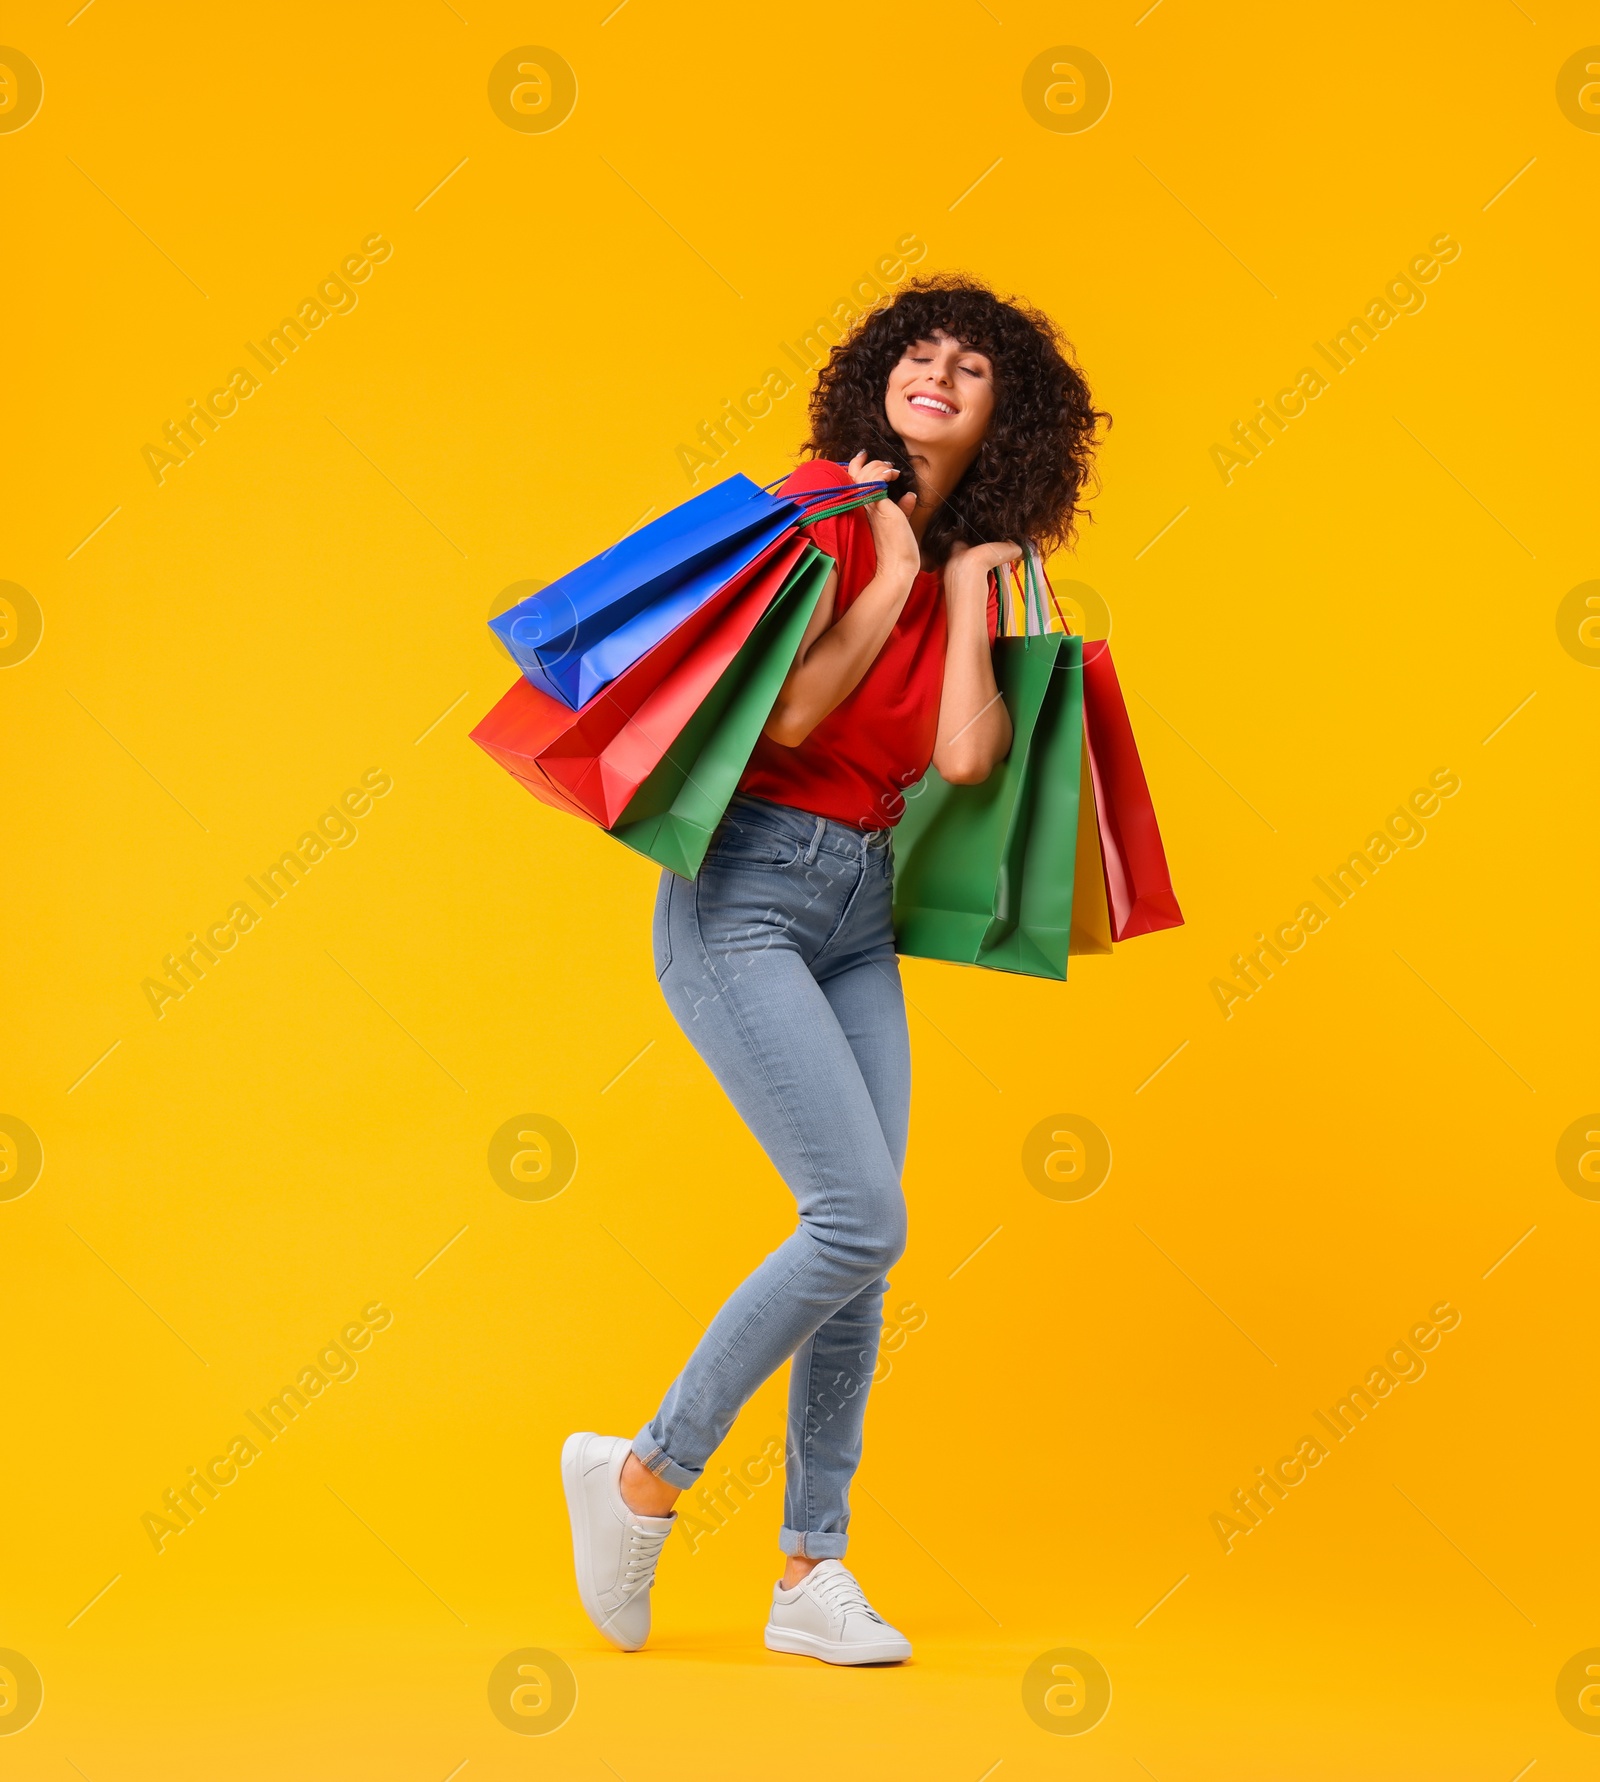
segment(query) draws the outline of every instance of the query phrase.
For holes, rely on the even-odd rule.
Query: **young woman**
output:
[[[794,490],[882,479],[907,493],[813,525],[811,537],[836,563],[724,823],[693,883],[663,872],[653,921],[656,970],[669,1007],[795,1195],[799,1226],[728,1298],[654,1415],[633,1440],[584,1432],[567,1438],[562,1459],[581,1602],[605,1636],[627,1650],[643,1645],[650,1627],[649,1589],[680,1491],[695,1484],[747,1399],[785,1360],[791,1360],[782,1579],[774,1589],[766,1646],[846,1665],[906,1659],[911,1645],[873,1610],[843,1560],[869,1382],[876,1368],[885,1276],[907,1239],[901,1179],[909,1121],[911,1057],[891,921],[891,834],[909,788],[932,766],[949,782],[981,782],[1008,751],[1013,731],[990,664],[996,617],[989,572],[1018,559],[1024,540],[1046,549],[1070,540],[1101,418],[1049,320],[969,280],[948,277],[914,283],[833,351],[811,400],[810,455],[784,486]]]

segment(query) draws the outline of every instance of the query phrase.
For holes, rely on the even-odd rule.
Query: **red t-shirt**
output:
[[[892,631],[855,689],[797,747],[787,748],[763,734],[740,781],[739,791],[867,830],[891,828],[904,812],[904,791],[921,779],[932,762],[943,683],[947,628],[942,578],[938,571],[920,571]],[[876,570],[876,557],[866,513],[860,509],[812,523],[805,531],[837,564],[836,621],[870,582]],[[803,463],[784,483],[779,493],[852,483],[844,467],[826,459]],[[995,637],[997,609],[992,592],[989,607],[989,636]]]

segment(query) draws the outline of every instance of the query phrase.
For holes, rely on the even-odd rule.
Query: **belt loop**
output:
[[[817,816],[814,833],[804,859],[807,864],[813,864],[816,857],[827,826],[825,817]]]

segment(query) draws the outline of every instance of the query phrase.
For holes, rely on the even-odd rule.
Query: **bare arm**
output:
[[[875,574],[841,617],[835,618],[838,572],[830,575],[763,731],[766,736],[784,746],[797,747],[860,683],[898,621],[921,563],[919,550],[907,516],[914,494],[897,503],[887,499],[866,507],[878,564]],[[855,482],[893,479],[898,474],[892,466],[857,455],[849,469]]]
[[[944,679],[933,765],[944,779],[953,785],[983,782],[1011,748],[1012,723],[995,681],[987,621],[988,576],[990,571],[1021,556],[1018,547],[1006,542],[975,547],[957,546],[945,570],[945,593],[948,635]]]

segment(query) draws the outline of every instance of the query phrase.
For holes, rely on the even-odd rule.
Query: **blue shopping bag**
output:
[[[805,520],[883,497],[883,483],[820,488],[780,497],[737,474],[697,495],[492,620],[491,627],[532,684],[572,709],[579,709],[737,575]]]

